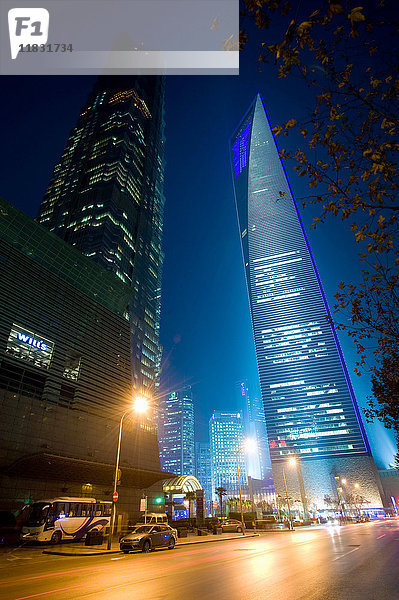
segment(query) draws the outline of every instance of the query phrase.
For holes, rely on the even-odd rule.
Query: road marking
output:
[[[383,534],[379,536],[378,535],[377,539],[382,539],[380,538],[385,537],[386,534]]]
[[[64,591],[77,588],[82,587],[85,585],[83,584],[78,584],[80,585],[76,585],[68,587],[61,588],[44,592],[37,593],[32,595],[17,598],[14,600],[26,600],[32,598],[46,595],[55,593],[56,592]]]
[[[22,578],[15,581],[19,582],[48,578],[54,576],[65,575],[78,572],[93,571],[97,571],[101,570],[107,566],[105,564],[104,567],[98,567],[94,566],[63,571],[59,571],[50,573]],[[0,585],[15,583],[13,580],[0,580]]]
[[[342,555],[333,559],[333,562],[342,558],[355,551],[359,550],[359,547],[356,547]]]

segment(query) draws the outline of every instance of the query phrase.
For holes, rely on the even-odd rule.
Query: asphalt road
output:
[[[73,599],[98,600],[142,599],[149,600],[382,600],[399,600],[399,521],[392,521],[263,534],[257,538],[212,542],[177,548],[173,551],[161,550],[148,554],[113,555],[89,557],[64,557],[43,555],[40,548],[13,550],[0,557],[0,600],[69,600]]]

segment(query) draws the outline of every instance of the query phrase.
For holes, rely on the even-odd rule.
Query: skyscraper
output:
[[[236,456],[242,444],[244,436],[244,430],[242,413],[227,413],[218,411],[214,411],[209,423],[210,448],[211,452],[212,491],[214,499],[216,499],[215,490],[219,487],[224,487],[227,491],[227,495],[231,497],[237,497],[239,493],[239,489]],[[247,489],[247,477],[245,459],[243,452],[238,453],[241,484],[243,491]]]
[[[132,392],[130,326],[124,315],[132,294],[132,288],[0,198],[0,403],[1,417],[0,504],[13,510],[20,506],[21,498],[33,500],[48,497],[89,495],[106,500],[111,499],[116,450],[121,416],[131,403]],[[170,475],[161,472],[157,436],[139,416],[126,414],[123,425],[123,438],[120,457],[121,473],[118,508],[133,520],[139,516],[139,505],[144,489],[158,482],[157,489],[148,490],[149,510],[156,508],[151,502],[162,489],[161,481]]]
[[[197,442],[195,445],[195,458],[196,464],[195,475],[203,487],[206,505],[209,506],[209,504],[212,499],[213,493],[212,482],[211,459],[210,444],[205,442]]]
[[[236,386],[238,397],[239,410],[243,410],[245,434],[248,437],[256,441],[256,451],[247,454],[246,458],[247,466],[247,474],[253,478],[264,479],[270,475],[270,457],[268,449],[267,435],[264,410],[261,400],[258,395],[253,394],[249,387],[247,380],[241,380]]]
[[[55,165],[53,175],[40,207],[37,219],[43,225],[106,269],[113,272],[123,281],[133,287],[133,295],[126,316],[130,321],[132,345],[132,366],[135,390],[145,391],[152,387],[155,381],[160,357],[159,347],[160,285],[163,257],[161,245],[164,199],[163,195],[164,161],[164,82],[160,76],[105,76],[99,78],[70,134],[60,161]]]
[[[159,443],[161,464],[163,469],[179,475],[194,475],[195,467],[194,440],[194,411],[191,387],[186,388],[171,394],[161,402],[160,411]]]
[[[280,159],[269,121],[261,98],[258,93],[235,131],[230,146],[234,187],[262,395],[276,490],[282,490],[282,462],[293,453],[300,460],[307,495],[311,505],[323,505],[324,497],[336,493],[335,481],[342,476],[349,480],[355,476],[365,497],[374,505],[381,505],[375,467],[337,336],[326,317],[330,314],[320,279],[289,183]]]

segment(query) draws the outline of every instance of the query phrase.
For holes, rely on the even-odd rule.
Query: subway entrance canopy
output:
[[[180,476],[163,481],[163,491],[173,495],[174,494],[178,495],[183,494],[189,492],[195,492],[198,490],[202,490],[202,486],[197,478],[191,475],[184,475]]]

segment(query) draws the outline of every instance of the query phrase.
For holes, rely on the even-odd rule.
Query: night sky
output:
[[[198,441],[206,441],[209,418],[213,409],[237,411],[235,383],[246,377],[254,389],[258,388],[257,372],[229,161],[228,140],[256,93],[261,91],[273,125],[306,114],[309,101],[306,90],[302,90],[291,81],[278,80],[273,65],[265,65],[259,74],[256,51],[253,45],[241,55],[239,76],[172,76],[167,78],[166,99],[166,168],[164,240],[165,260],[163,274],[161,340],[164,349],[163,358],[162,389],[171,391],[188,384],[193,386],[196,408],[196,436]],[[4,77],[0,102],[3,125],[1,196],[33,218],[36,214],[55,162],[59,159],[70,131],[96,78],[84,76],[24,77]],[[357,256],[359,250],[339,221],[330,221],[314,230],[309,229],[313,213],[305,211],[303,217],[318,268],[330,306],[334,305],[334,294],[340,281],[356,280],[360,267]],[[378,466],[387,466],[395,450],[394,437],[379,424],[366,427]],[[364,406],[369,387],[368,374],[359,377],[353,372],[357,354],[345,332],[339,335],[360,407]],[[287,170],[298,201],[309,194],[306,180],[296,176],[288,163]],[[287,148],[294,147],[298,139],[283,138]]]

